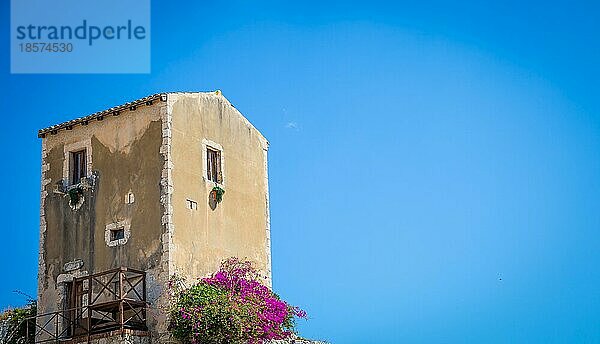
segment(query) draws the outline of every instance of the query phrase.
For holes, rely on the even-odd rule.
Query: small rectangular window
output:
[[[71,171],[70,175],[71,177],[71,184],[78,184],[82,181],[80,180],[87,175],[86,166],[86,150],[79,150],[81,151],[71,152],[71,163],[70,163]]]
[[[221,152],[212,148],[207,148],[207,179],[216,183],[222,183],[222,175],[221,156]]]
[[[197,202],[189,199],[185,200],[187,201],[188,208],[192,210],[197,210]]]
[[[105,228],[104,237],[107,246],[112,247],[123,245],[127,243],[129,239],[131,234],[129,221],[121,221],[107,224]]]
[[[111,230],[111,241],[119,240],[124,238],[125,237],[124,228],[116,228],[118,229]]]

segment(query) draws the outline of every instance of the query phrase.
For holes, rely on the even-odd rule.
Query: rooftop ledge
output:
[[[121,112],[128,111],[133,111],[142,106],[147,106],[151,105],[155,102],[166,102],[168,93],[186,93],[190,94],[199,93],[222,95],[220,90],[212,92],[172,92],[158,93],[151,95],[104,110],[82,117],[78,118],[42,129],[38,130],[38,137],[43,138],[48,134],[57,134],[59,130],[71,130],[76,125],[86,125],[91,121],[96,120],[101,121],[107,116],[118,116]]]

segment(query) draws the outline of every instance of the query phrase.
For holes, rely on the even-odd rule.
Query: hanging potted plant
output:
[[[211,191],[211,197],[217,202],[215,203],[220,203],[222,200],[225,190],[218,185],[216,183],[215,185]]]
[[[78,205],[83,195],[83,190],[79,187],[74,187],[69,190],[68,191],[68,195],[70,200],[69,205],[74,206]]]

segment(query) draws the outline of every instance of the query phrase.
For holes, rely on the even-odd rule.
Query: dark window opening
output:
[[[222,183],[222,177],[221,156],[221,152],[217,150],[211,148],[207,148],[207,179],[216,183]]]
[[[82,151],[71,152],[71,184],[79,184],[82,178],[86,177],[86,150],[80,150]]]
[[[120,240],[120,239],[124,239],[125,234],[123,228],[119,228],[117,229],[111,230],[111,241]]]
[[[63,323],[63,327],[67,336],[72,336],[78,327],[82,326],[85,311],[83,307],[83,300],[86,295],[87,297],[87,290],[84,290],[82,280],[77,282],[67,282],[65,286],[65,298],[64,311],[62,317]]]
[[[67,309],[83,308],[83,298],[86,293],[83,288],[83,283],[80,281],[76,283],[71,282],[67,282],[65,290],[66,292],[66,299],[67,301],[65,305]]]

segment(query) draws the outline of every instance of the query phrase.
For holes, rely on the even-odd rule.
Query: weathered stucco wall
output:
[[[169,277],[175,272],[191,279],[216,271],[222,259],[233,256],[251,259],[268,277],[266,283],[271,284],[270,238],[267,162],[268,141],[218,92],[205,93],[172,93],[155,95],[156,102],[143,102],[131,108],[120,108],[118,117],[106,113],[100,121],[96,115],[85,118],[86,126],[79,120],[71,127],[71,122],[43,131],[42,148],[42,173],[38,301],[39,313],[55,312],[65,306],[65,281],[122,266],[146,271],[147,297],[151,307],[148,318],[149,336],[154,339],[168,337],[165,308],[167,299],[165,291]],[[75,207],[69,204],[69,196],[56,189],[56,184],[68,177],[68,153],[81,148],[87,149],[89,186],[83,190],[83,203]],[[221,151],[225,194],[222,203],[211,202],[209,194],[215,184],[206,178],[206,144],[218,146]],[[106,242],[106,228],[122,225],[127,228],[125,243]],[[196,207],[190,209],[188,200],[196,202]]]
[[[165,162],[165,155],[161,153],[163,116],[166,112],[166,103],[160,102],[154,105],[144,106],[118,116],[107,116],[101,121],[93,120],[87,125],[77,125],[71,130],[62,130],[53,135],[47,135],[42,142],[42,189],[39,282],[39,313],[58,310],[64,301],[64,282],[77,276],[95,273],[122,266],[148,271],[148,300],[155,304],[168,273],[164,271],[162,237],[165,227],[162,222],[163,206],[161,202],[161,178]],[[64,178],[64,168],[69,149],[77,149],[80,145],[91,150],[91,170],[87,171],[93,181],[91,187],[83,192],[84,202],[77,210],[69,205],[69,196],[55,191],[55,184]],[[124,245],[109,246],[105,240],[105,231],[107,224],[125,222],[129,225],[130,235]],[[65,264],[81,259],[83,266],[66,267],[71,271],[65,270]],[[129,193],[134,194],[133,203],[126,203],[125,196]]]
[[[175,270],[182,275],[193,279],[215,271],[222,259],[232,256],[251,259],[270,278],[271,273],[269,231],[268,188],[266,163],[268,144],[265,138],[218,92],[212,93],[181,93],[169,94],[167,104],[172,115],[173,207],[173,259]],[[215,184],[206,180],[205,169],[204,141],[221,146],[223,163],[223,188],[225,192],[222,202],[215,206],[209,202],[209,194]],[[188,200],[197,201],[197,209],[189,209]]]

